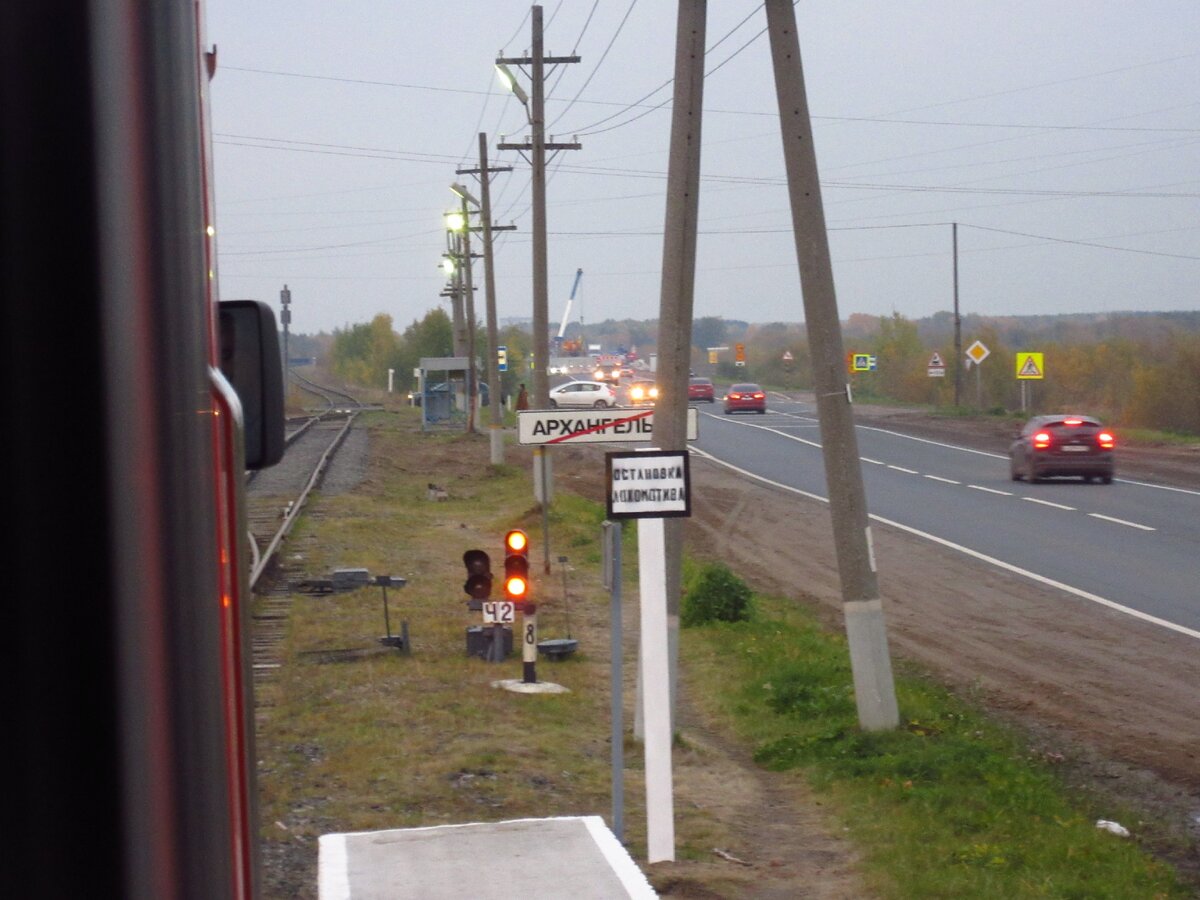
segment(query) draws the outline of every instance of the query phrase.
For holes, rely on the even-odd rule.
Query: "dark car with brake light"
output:
[[[1095,417],[1057,414],[1037,416],[1028,421],[1010,447],[1010,477],[1015,481],[1026,479],[1032,484],[1048,477],[1069,476],[1080,477],[1087,481],[1097,480],[1107,484],[1112,482],[1115,471],[1115,435]]]

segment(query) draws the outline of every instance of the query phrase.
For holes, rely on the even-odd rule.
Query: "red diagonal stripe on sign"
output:
[[[598,432],[604,431],[617,425],[645,418],[653,414],[653,410],[648,410],[643,412],[623,418],[615,419],[609,422],[556,438],[554,438],[546,442],[548,444],[553,444],[570,440],[577,437]]]

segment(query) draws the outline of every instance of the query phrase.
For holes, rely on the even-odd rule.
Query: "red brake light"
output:
[[[1052,442],[1052,437],[1050,433],[1045,431],[1040,431],[1033,436],[1033,443],[1035,448],[1042,449],[1049,447]]]
[[[728,395],[730,399],[737,400],[741,398],[741,394],[736,392],[732,392]]]
[[[765,394],[762,392],[756,392],[753,396],[754,399],[765,399]]]
[[[1097,440],[1100,446],[1105,449],[1113,449],[1115,444],[1115,437],[1110,432],[1102,431],[1097,436]]]
[[[1068,418],[1064,420],[1063,424],[1069,426],[1077,426],[1083,424],[1083,420],[1076,418]]]

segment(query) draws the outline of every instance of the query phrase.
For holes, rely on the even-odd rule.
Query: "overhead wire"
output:
[[[637,4],[638,0],[631,0],[629,5],[616,30],[612,36],[596,64],[574,97],[546,127],[551,128],[572,108],[600,70],[616,41],[621,34],[630,16]],[[598,0],[591,11],[594,13]],[[592,19],[589,13],[588,22]]]
[[[570,131],[581,136],[602,132],[593,130],[597,126],[616,118],[631,110],[639,107],[647,100],[675,82],[673,77],[668,79],[648,93],[617,111],[588,125]],[[704,52],[706,56],[721,45],[740,29],[755,15],[763,8],[764,4],[760,4],[715,43]],[[645,114],[661,108],[671,101],[668,99],[648,109]],[[744,47],[737,51],[739,54]],[[605,131],[613,129],[602,129]]]

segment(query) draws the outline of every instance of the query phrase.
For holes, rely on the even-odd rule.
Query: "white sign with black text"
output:
[[[653,438],[654,409],[611,408],[582,410],[537,410],[523,411],[518,414],[518,442],[523,445],[552,445],[564,443],[629,442],[650,442]],[[698,410],[689,406],[687,413],[687,440],[696,440],[698,436]]]
[[[609,519],[683,517],[690,516],[690,478],[689,457],[687,451],[671,451],[650,450],[637,452],[606,453],[607,514]]]

